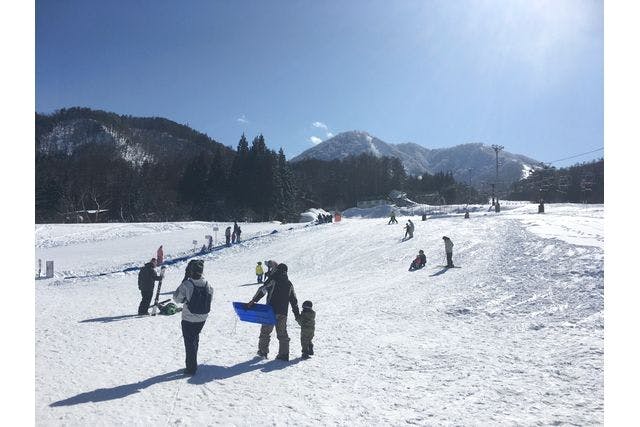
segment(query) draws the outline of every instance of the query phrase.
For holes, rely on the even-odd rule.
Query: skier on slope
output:
[[[397,220],[396,218],[395,211],[392,211],[390,215],[390,219],[388,223],[388,225],[393,224],[397,224]]]
[[[406,230],[404,239],[407,240],[413,238],[414,227],[415,227],[412,221],[411,222],[410,218],[405,226],[405,230]]]
[[[454,244],[453,243],[449,237],[445,236],[443,236],[443,238],[445,246],[445,251],[447,260],[447,264],[446,267],[451,268],[455,267],[454,266],[452,260],[452,253]]]
[[[276,333],[279,343],[279,349],[276,359],[285,361],[289,361],[289,345],[290,339],[287,333],[287,317],[289,304],[291,306],[296,322],[300,315],[297,299],[294,288],[288,277],[288,267],[284,264],[278,264],[274,271],[264,285],[260,287],[252,299],[245,305],[248,310],[266,294],[267,296],[267,304],[272,307],[276,318]],[[261,327],[258,346],[258,356],[267,358],[269,349],[270,336],[274,328],[274,325],[264,324]]]
[[[155,270],[156,264],[156,258],[152,258],[150,262],[146,263],[140,270],[138,276],[138,287],[141,292],[141,296],[142,298],[138,310],[138,315],[148,315],[149,306],[152,298],[155,285],[155,282],[160,280],[161,276],[157,274]]]
[[[185,271],[185,278],[173,294],[173,299],[178,303],[183,303],[181,327],[185,349],[185,363],[186,367],[184,371],[185,375],[195,375],[197,368],[197,355],[199,343],[199,335],[204,325],[209,313],[213,294],[213,288],[203,276],[204,260],[191,260],[188,264]]]

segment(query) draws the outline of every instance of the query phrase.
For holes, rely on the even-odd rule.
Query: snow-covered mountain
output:
[[[409,174],[418,175],[423,173],[452,172],[456,180],[478,186],[483,183],[491,183],[495,181],[495,152],[490,146],[480,143],[469,143],[447,148],[429,149],[414,143],[389,144],[363,131],[351,131],[341,133],[309,149],[292,159],[293,162],[308,159],[332,160],[367,153],[377,156],[395,157],[400,159]],[[504,183],[510,183],[527,176],[531,170],[540,167],[540,162],[525,156],[504,151],[499,153],[500,167],[500,181]]]
[[[126,116],[104,111],[76,107],[58,111],[51,115],[36,114],[36,152],[44,154],[52,154],[56,153],[71,155],[83,146],[94,145],[112,148],[124,159],[132,164],[139,165],[145,162],[154,162],[175,157],[182,152],[199,151],[211,152],[220,150],[230,152],[230,149],[203,134],[188,127],[166,119],[157,117],[147,118]]]

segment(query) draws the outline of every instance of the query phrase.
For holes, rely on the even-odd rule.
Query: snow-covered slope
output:
[[[150,425],[158,423],[196,425],[394,425],[407,424],[430,425],[591,425],[603,423],[603,268],[603,206],[547,205],[546,215],[535,215],[536,205],[523,205],[497,215],[478,210],[466,221],[456,214],[422,221],[414,216],[415,239],[402,242],[404,217],[395,225],[386,225],[387,218],[346,218],[340,223],[316,225],[241,224],[247,239],[260,237],[205,255],[205,274],[215,289],[212,312],[201,334],[198,373],[192,378],[181,377],[184,355],[179,316],[133,317],[139,302],[135,273],[106,275],[99,278],[66,280],[61,277],[36,281],[36,421],[38,425]],[[186,252],[201,234],[210,234],[210,223],[157,225],[105,224],[74,226],[36,226],[36,256],[55,260],[67,274],[113,270],[149,259],[160,243],[170,255]],[[301,361],[298,325],[289,317],[292,362],[254,359],[260,326],[236,321],[230,302],[249,300],[256,290],[254,264],[269,258],[286,263],[300,302],[312,299],[317,316],[314,358]],[[173,291],[183,275],[184,263],[168,267],[162,290]],[[443,234],[454,241],[454,263],[462,268],[444,270]],[[427,268],[410,273],[406,270],[419,249],[426,251]],[[274,357],[277,339],[273,336],[270,357]]]

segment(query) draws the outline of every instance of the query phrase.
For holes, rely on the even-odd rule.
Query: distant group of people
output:
[[[317,217],[317,224],[325,223],[329,223],[333,222],[333,215],[331,214],[323,214],[319,213]]]
[[[232,243],[239,243],[241,240],[241,229],[237,222],[234,222],[233,230],[232,232],[231,226],[227,227],[225,230],[225,234],[226,246],[231,246]]]

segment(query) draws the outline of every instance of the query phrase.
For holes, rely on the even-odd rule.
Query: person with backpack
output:
[[[184,304],[182,308],[182,318],[181,325],[186,354],[185,359],[185,363],[186,367],[184,371],[185,375],[195,375],[197,368],[197,355],[199,343],[199,335],[204,325],[210,311],[213,293],[213,289],[203,276],[204,260],[191,260],[188,264],[185,271],[185,278],[174,292],[173,297],[174,301]]]
[[[446,267],[449,268],[453,268],[454,266],[452,260],[452,252],[454,244],[453,243],[449,237],[445,236],[443,236],[443,240],[444,240],[447,263]]]
[[[252,299],[245,305],[248,310],[266,294],[267,296],[267,304],[272,307],[276,318],[276,333],[279,343],[279,349],[276,359],[284,361],[289,361],[289,345],[290,339],[287,333],[287,317],[289,304],[297,321],[300,315],[297,299],[293,285],[288,277],[288,267],[284,264],[278,264],[274,271],[264,285],[260,287]],[[267,358],[269,349],[270,336],[274,328],[274,325],[266,324],[262,324],[259,338],[258,349],[258,357]]]
[[[152,258],[150,262],[146,263],[140,270],[138,276],[138,287],[141,292],[141,301],[138,310],[138,315],[148,315],[149,306],[152,298],[155,285],[155,282],[160,280],[161,276],[157,274],[155,270],[156,264],[156,258]]]

